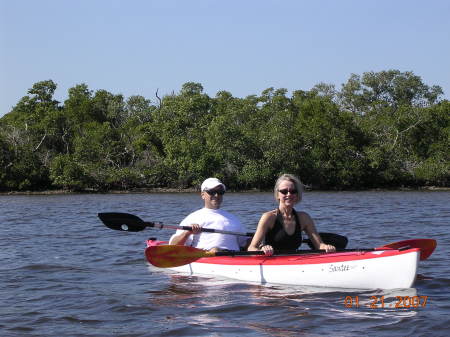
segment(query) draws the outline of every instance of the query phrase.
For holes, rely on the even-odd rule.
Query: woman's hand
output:
[[[218,249],[220,248],[214,247],[208,250],[207,251],[212,253],[216,253],[222,250]]]
[[[327,252],[335,252],[336,250],[336,248],[332,245],[327,244],[323,243],[322,242],[319,246],[320,251],[321,250],[325,250]]]
[[[263,245],[260,250],[264,252],[266,256],[272,256],[274,252],[273,247],[270,245]]]

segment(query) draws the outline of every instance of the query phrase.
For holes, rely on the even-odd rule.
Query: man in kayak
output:
[[[284,174],[278,178],[274,190],[274,195],[279,204],[277,209],[264,213],[260,219],[254,236],[248,248],[249,251],[256,251],[261,250],[267,255],[273,255],[274,250],[296,250],[302,244],[302,237],[301,232],[304,231],[311,240],[315,248],[331,252],[337,250],[333,245],[325,244],[322,240],[315,227],[314,222],[307,212],[296,212],[293,206],[302,200],[302,184],[298,178],[289,174]]]
[[[219,230],[242,232],[246,231],[243,225],[236,216],[226,211],[220,209],[226,189],[225,185],[218,178],[208,178],[201,184],[201,197],[204,201],[204,207],[188,215],[180,224],[182,226],[191,226],[193,231],[177,230],[174,235],[170,238],[169,244],[174,245],[186,245],[202,249],[214,251],[227,250],[239,251],[241,247],[246,247],[248,239],[247,237],[227,234],[201,232],[201,228],[209,228]]]

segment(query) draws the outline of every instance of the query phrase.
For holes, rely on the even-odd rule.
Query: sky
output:
[[[450,1],[446,0],[228,0],[38,0],[0,0],[0,117],[9,112],[36,82],[52,79],[58,85],[54,98],[63,103],[68,96],[68,89],[83,82],[93,91],[102,89],[125,96],[142,95],[156,104],[155,92],[160,96],[180,91],[185,82],[199,82],[204,88],[204,92],[213,97],[221,90],[229,91],[235,97],[258,95],[266,88],[286,88],[290,94],[295,90],[308,90],[320,83],[334,84],[338,90],[353,74],[394,69],[411,72],[421,77],[425,84],[442,86],[444,98],[450,100]]]

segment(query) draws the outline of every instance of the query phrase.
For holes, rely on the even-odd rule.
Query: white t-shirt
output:
[[[244,233],[246,229],[236,216],[226,211],[219,209],[202,208],[188,215],[180,224],[182,226],[189,226],[193,224],[198,224],[204,228],[210,228],[220,230],[234,231]],[[191,234],[186,241],[185,245],[208,250],[216,247],[221,249],[225,249],[239,251],[240,247],[244,247],[249,237],[235,235],[204,232],[197,234]],[[185,230],[177,230],[175,234],[172,236],[180,234]]]

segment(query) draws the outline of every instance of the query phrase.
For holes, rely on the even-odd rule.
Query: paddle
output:
[[[432,254],[435,249],[437,245],[436,240],[432,239],[408,239],[410,240],[405,240],[388,244],[379,248],[381,249],[386,248],[397,249],[401,249],[406,247],[411,248],[419,248],[421,252],[420,256],[420,260],[424,260],[428,258]]]
[[[232,252],[226,251],[212,252],[188,246],[174,245],[161,245],[157,246],[151,246],[146,249],[145,253],[148,261],[154,266],[162,268],[168,268],[182,266],[193,262],[200,258],[220,256],[231,256],[254,255],[264,255],[263,251],[240,251]],[[427,259],[434,249],[436,244],[435,240],[429,239],[414,239],[401,241],[389,244],[381,247],[369,249],[338,249],[337,252],[366,251],[373,251],[394,249],[401,250],[412,248],[421,248],[421,260]],[[325,253],[325,250],[297,250],[295,251],[277,251],[274,255],[293,255],[317,253]]]
[[[264,251],[226,251],[212,252],[188,246],[176,245],[160,245],[158,246],[151,246],[146,249],[145,253],[148,261],[154,266],[162,268],[168,268],[182,266],[194,262],[200,258],[223,256],[233,256],[264,255]],[[325,250],[296,250],[294,251],[276,251],[273,255],[293,255],[317,253],[325,253]],[[365,251],[374,251],[378,249],[339,249],[338,252]]]
[[[165,225],[161,223],[153,222],[146,222],[137,216],[132,214],[124,213],[110,212],[112,213],[99,213],[98,216],[107,227],[116,230],[135,232],[141,231],[148,227],[161,229],[164,228],[176,229],[191,230],[191,226]],[[252,236],[254,233],[245,233],[213,229],[209,228],[201,228],[202,232],[216,233],[236,235],[245,236]]]
[[[162,268],[168,268],[182,266],[193,262],[200,258],[223,256],[237,256],[260,255],[264,255],[264,251],[226,251],[212,252],[188,246],[176,245],[161,245],[157,246],[151,246],[147,248],[145,252],[147,259],[152,265]],[[296,255],[301,254],[322,253],[326,250],[296,250],[294,251],[279,251],[275,252],[275,255]],[[343,251],[361,251],[359,250],[346,250]]]
[[[99,213],[98,215],[102,222],[109,228],[115,230],[135,232],[141,231],[148,227],[161,229],[164,228],[191,230],[191,226],[165,225],[161,223],[151,222],[146,222],[137,216],[132,214],[113,212],[109,212],[105,213]],[[348,239],[344,236],[332,233],[323,233],[319,233],[323,242],[334,246],[338,249],[344,249],[348,243]],[[245,233],[205,228],[201,228],[202,232],[227,234],[252,237],[254,233],[249,232]],[[305,239],[302,241],[308,244],[310,248],[315,249],[310,239]]]

